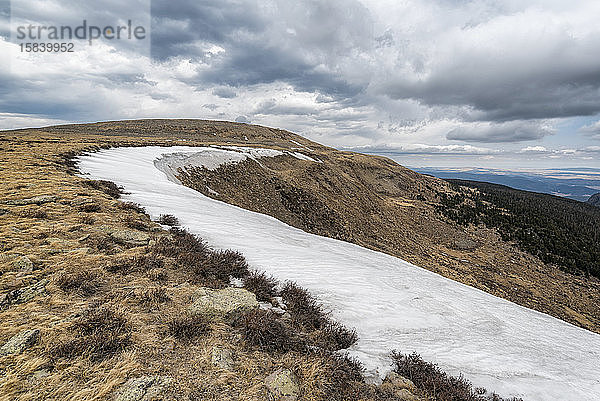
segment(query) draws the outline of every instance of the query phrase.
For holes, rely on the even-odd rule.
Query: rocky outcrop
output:
[[[28,302],[37,296],[46,295],[47,293],[45,288],[48,283],[48,279],[43,279],[34,284],[27,287],[22,288],[14,290],[8,293],[0,295],[0,310],[5,308],[11,305],[24,303]]]
[[[592,195],[587,201],[586,203],[590,204],[594,206],[600,207],[600,193],[599,193]]]
[[[161,376],[143,376],[141,377],[129,379],[117,392],[114,399],[116,401],[142,401],[161,400],[168,399],[166,395],[173,382],[172,378]]]
[[[230,288],[216,290],[208,288],[201,288],[193,295],[193,302],[189,309],[192,314],[200,314],[216,318],[222,318],[228,320],[234,319],[244,312],[258,308],[259,304],[254,293],[241,288]]]
[[[288,369],[279,369],[265,379],[265,385],[275,401],[294,401],[298,400],[299,392],[299,386],[295,375]]]
[[[26,349],[30,347],[36,343],[40,332],[37,328],[36,329],[23,331],[14,336],[7,341],[0,349],[0,355],[4,356],[9,355],[17,355],[21,353]]]

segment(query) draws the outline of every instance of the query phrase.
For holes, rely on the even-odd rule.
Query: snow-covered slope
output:
[[[360,339],[350,352],[360,358],[372,373],[384,374],[389,368],[389,352],[394,349],[404,352],[417,351],[425,360],[434,361],[451,374],[461,373],[478,386],[484,386],[505,396],[520,396],[527,400],[600,400],[600,336],[544,314],[523,307],[445,278],[394,257],[344,242],[309,234],[285,224],[271,217],[244,210],[209,198],[174,181],[168,166],[199,165],[205,163],[211,168],[220,163],[240,161],[240,157],[265,157],[277,155],[271,151],[249,151],[238,148],[247,156],[213,148],[168,147],[110,149],[80,158],[80,169],[88,178],[111,180],[129,192],[125,199],[142,204],[151,215],[170,214],[177,216],[184,226],[216,247],[232,248],[242,252],[252,266],[264,270],[282,280],[293,280],[310,290],[330,309],[337,320],[357,329]]]

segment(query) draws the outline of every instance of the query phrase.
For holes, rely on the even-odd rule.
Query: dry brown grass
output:
[[[211,322],[208,329],[201,323],[182,320],[192,296],[200,285],[224,286],[230,275],[245,277],[249,270],[241,256],[231,251],[214,252],[199,240],[180,231],[148,231],[156,246],[128,248],[113,241],[102,228],[123,229],[151,224],[141,206],[117,201],[119,189],[109,183],[91,182],[70,174],[74,167],[70,157],[77,153],[111,146],[158,145],[197,145],[237,143],[286,148],[297,146],[290,139],[310,147],[325,157],[332,150],[285,132],[265,128],[213,122],[157,121],[103,123],[79,127],[68,126],[0,133],[1,148],[0,153],[0,207],[9,211],[0,215],[0,253],[12,255],[27,255],[37,268],[31,272],[15,272],[9,259],[0,259],[0,294],[48,278],[47,295],[0,310],[0,344],[24,329],[39,328],[40,341],[20,355],[0,357],[0,401],[49,400],[110,401],[115,390],[130,378],[154,373],[177,378],[171,397],[182,400],[267,400],[264,377],[279,367],[290,368],[299,378],[302,399],[311,401],[345,399],[379,400],[373,387],[360,381],[360,366],[329,351],[314,353],[288,346],[276,352],[252,343],[240,330],[222,322]],[[334,344],[348,343],[348,337],[325,319],[310,314],[323,312],[301,290],[288,288],[288,302],[291,307],[293,332],[303,340],[316,345],[321,338],[334,338]],[[234,368],[230,371],[213,365],[212,354],[214,347],[229,349],[234,357]],[[3,201],[55,194],[59,200],[38,206],[9,206]],[[268,281],[255,287],[262,300],[270,297],[273,291]],[[258,333],[257,339],[285,335],[286,326],[277,333]],[[182,253],[193,253],[206,263],[194,263]],[[77,203],[81,197],[91,198],[90,207]],[[166,136],[165,132],[176,132],[177,136]],[[177,322],[169,330],[167,322]],[[325,349],[336,347],[320,343]],[[300,311],[307,305],[309,313]]]

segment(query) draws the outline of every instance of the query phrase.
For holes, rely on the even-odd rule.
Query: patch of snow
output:
[[[312,152],[313,150],[307,146],[304,145],[296,141],[292,140],[289,141],[291,142],[299,146],[300,146],[300,147]]]
[[[269,216],[248,211],[207,197],[174,181],[169,169],[186,157],[199,157],[208,163],[217,163],[240,157],[235,152],[218,154],[191,147],[145,147],[108,149],[78,158],[80,169],[88,178],[110,180],[125,188],[124,200],[139,203],[155,218],[162,214],[174,214],[185,228],[217,247],[236,249],[243,253],[252,267],[266,272],[281,280],[292,280],[311,291],[332,313],[333,318],[350,327],[355,327],[360,339],[349,351],[363,362],[372,376],[383,376],[390,368],[389,352],[395,349],[405,353],[419,352],[425,360],[434,362],[451,374],[462,374],[477,386],[483,386],[504,396],[518,396],[530,401],[554,400],[569,401],[600,400],[600,335],[445,278],[397,258],[348,243],[307,233],[287,225]]]

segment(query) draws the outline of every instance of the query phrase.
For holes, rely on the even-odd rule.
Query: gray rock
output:
[[[254,294],[244,289],[227,287],[229,288],[216,290],[208,288],[201,288],[193,295],[193,302],[189,309],[191,313],[205,315],[217,318],[233,319],[244,312],[258,308],[259,304]]]
[[[13,266],[16,270],[25,272],[29,272],[33,271],[33,264],[30,259],[26,256],[22,256],[13,261]]]
[[[58,198],[57,196],[45,195],[31,198],[15,200],[10,200],[5,202],[6,204],[19,206],[36,204],[37,205],[42,205],[40,204],[55,202]]]
[[[126,245],[135,246],[144,246],[149,244],[150,238],[148,234],[135,230],[114,230],[109,232],[109,236],[115,241]]]
[[[394,372],[390,372],[386,377],[383,382],[380,388],[384,393],[393,394],[396,399],[406,401],[416,401],[419,399],[412,393],[417,390],[412,381]]]
[[[211,361],[213,365],[221,369],[230,371],[234,370],[235,365],[231,351],[225,348],[216,346],[211,349]]]
[[[141,377],[129,379],[117,392],[114,399],[116,401],[141,401],[162,400],[167,398],[166,394],[172,384],[172,378],[161,376],[143,376]]]
[[[7,341],[0,349],[0,355],[17,355],[21,353],[26,349],[30,347],[35,344],[39,336],[39,329],[34,329],[30,330],[23,331],[14,336]]]
[[[6,294],[0,295],[0,310],[14,304],[19,304],[28,302],[37,296],[48,295],[45,287],[48,283],[48,279],[43,279],[34,284],[27,287],[22,288],[14,290]]]
[[[265,379],[265,385],[273,397],[277,401],[297,401],[299,394],[299,386],[294,374],[288,369],[279,369]]]

